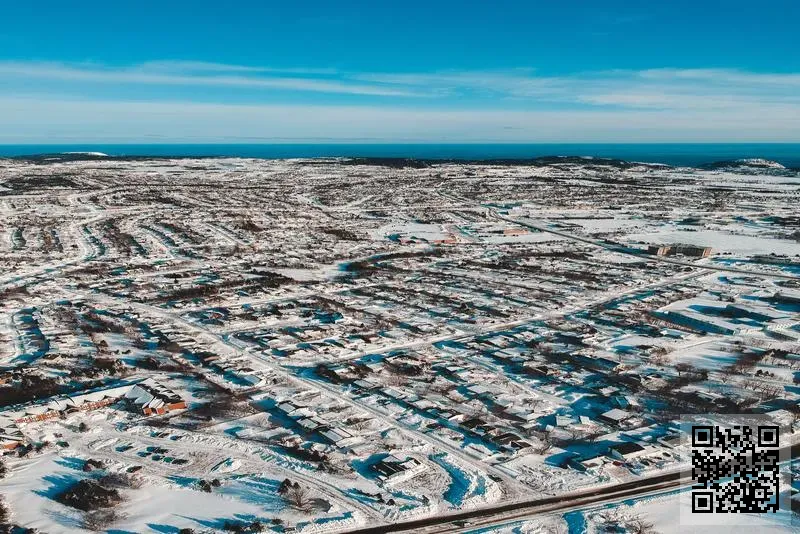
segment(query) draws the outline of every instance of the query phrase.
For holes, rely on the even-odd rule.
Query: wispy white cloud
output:
[[[249,73],[287,73],[288,71],[274,69],[270,70],[209,63],[153,63],[121,68],[114,68],[88,64],[71,64],[36,62],[20,62],[6,61],[0,63],[0,76],[9,77],[42,79],[71,82],[162,85],[203,86],[221,86],[235,88],[255,88],[305,91],[326,93],[397,97],[417,97],[425,95],[404,87],[385,87],[378,84],[355,83],[331,78],[316,77],[254,76]],[[298,68],[295,72],[310,72]]]
[[[174,60],[161,60],[157,61],[149,61],[139,64],[135,69],[147,72],[186,72],[190,73],[203,72],[244,73],[263,73],[309,75],[335,75],[338,70],[331,68],[306,68],[300,67],[284,68],[230,64],[200,61]]]
[[[499,98],[520,99],[537,102],[621,106],[643,109],[686,109],[704,107],[758,106],[773,103],[800,103],[800,73],[757,73],[724,69],[663,69],[584,72],[559,76],[540,76],[531,70],[386,74],[358,74],[356,79],[408,87],[439,87],[442,94],[461,95],[478,92]]]
[[[6,80],[40,80],[56,93],[60,83],[99,85],[103,84],[196,87],[213,86],[236,90],[291,91],[404,99],[429,99],[432,104],[465,105],[481,108],[516,107],[523,109],[538,107],[573,105],[596,107],[610,106],[637,109],[683,109],[759,107],[776,104],[800,104],[800,73],[758,73],[729,69],[680,69],[670,68],[584,72],[555,76],[542,75],[530,68],[501,70],[385,73],[351,72],[322,68],[279,68],[194,61],[168,61],[164,60],[125,66],[110,66],[93,63],[67,64],[63,63],[0,61],[0,77]]]
[[[277,141],[322,140],[349,142],[355,140],[429,142],[679,142],[706,141],[730,142],[743,141],[800,141],[800,106],[768,106],[762,109],[745,108],[735,112],[714,109],[677,111],[616,109],[525,111],[504,110],[435,110],[410,107],[317,105],[240,105],[175,102],[92,101],[51,98],[0,98],[0,142],[66,142],[77,139],[88,142],[145,142],[156,139],[162,142],[239,142],[244,139]]]
[[[431,141],[800,141],[800,73],[758,73],[727,69],[679,69],[615,70],[548,76],[529,68],[503,70],[402,73],[356,73],[332,69],[280,68],[187,61],[156,61],[127,66],[0,61],[0,94],[0,139],[10,142],[24,138],[47,140],[76,137],[139,140],[160,136],[174,140],[259,138],[394,139]],[[218,103],[192,101],[191,92],[158,91],[169,86],[192,88],[211,86],[228,89],[215,92]],[[315,93],[312,105],[289,105],[281,99],[287,91]],[[148,86],[148,101],[130,101],[130,87]],[[260,105],[233,105],[237,91],[249,90],[248,101],[264,102]],[[345,107],[330,95],[352,95]],[[103,91],[81,91],[99,86]],[[66,95],[85,95],[70,100]]]

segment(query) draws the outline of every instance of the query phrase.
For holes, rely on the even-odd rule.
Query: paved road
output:
[[[536,515],[558,512],[562,513],[570,510],[583,508],[609,502],[614,502],[633,497],[640,497],[655,493],[660,493],[687,486],[692,480],[686,471],[677,471],[611,486],[607,486],[556,496],[504,504],[467,511],[444,514],[432,517],[352,530],[347,534],[382,534],[408,532],[423,534],[436,534],[471,531],[477,528],[501,525],[526,519]],[[788,458],[798,458],[800,454],[800,443],[781,448],[781,458],[788,452]]]
[[[683,477],[681,472],[675,472],[612,486],[607,486],[577,493],[498,505],[492,507],[440,515],[432,517],[353,530],[348,534],[382,534],[400,532],[431,533],[459,531],[467,522],[470,528],[487,525],[499,521],[506,522],[536,514],[553,512],[598,503],[611,499],[615,500],[643,494],[658,490],[672,489],[689,482],[689,478]]]

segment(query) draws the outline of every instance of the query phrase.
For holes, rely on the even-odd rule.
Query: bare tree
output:
[[[536,453],[542,455],[552,448],[554,444],[552,436],[552,431],[548,430],[544,430],[536,434],[540,441],[540,443],[535,449]]]
[[[396,387],[405,385],[408,381],[408,378],[398,373],[389,370],[386,380],[387,385]]]
[[[637,516],[632,519],[626,522],[626,526],[629,531],[634,534],[657,534],[656,530],[653,523],[647,521],[640,516]]]
[[[694,368],[691,364],[685,363],[679,363],[674,366],[674,367],[677,373],[678,373],[678,377],[681,378],[682,374],[685,373],[691,372],[695,369]]]
[[[0,524],[8,522],[11,516],[11,512],[8,506],[2,496],[0,496]]]
[[[584,440],[586,437],[586,433],[583,429],[573,426],[568,429],[568,431],[570,438],[569,438],[571,442],[578,442]]]
[[[732,366],[725,366],[720,373],[720,381],[723,383],[727,383],[735,374],[735,368]]]
[[[558,520],[550,524],[543,526],[541,531],[545,534],[568,534],[569,530],[566,524],[558,517]]]
[[[307,489],[297,483],[288,488],[285,494],[284,498],[290,505],[299,510],[308,511],[310,507],[310,501]]]
[[[111,473],[98,479],[98,482],[105,487],[138,489],[144,485],[144,480],[142,477],[125,473]]]
[[[96,532],[101,532],[106,530],[115,523],[122,519],[125,516],[111,509],[100,509],[86,512],[83,516],[83,527],[88,530]]]
[[[668,360],[666,353],[666,349],[662,347],[658,347],[652,351],[651,362],[655,365],[662,367],[667,366]]]

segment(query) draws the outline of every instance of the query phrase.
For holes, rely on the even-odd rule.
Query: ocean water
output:
[[[675,165],[692,166],[719,161],[746,158],[762,158],[776,161],[788,167],[800,168],[800,143],[772,144],[743,144],[124,144],[0,145],[0,156],[18,156],[67,152],[100,152],[114,156],[219,156],[270,159],[324,157],[381,157],[427,159],[521,159],[545,156],[590,156]]]

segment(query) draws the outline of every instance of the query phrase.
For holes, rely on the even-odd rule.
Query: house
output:
[[[338,447],[343,447],[353,443],[354,442],[359,440],[346,430],[341,428],[336,428],[330,427],[323,430],[318,430],[319,434],[332,444]]]
[[[598,420],[611,425],[615,426],[619,426],[623,424],[626,420],[632,418],[634,414],[617,408],[614,408],[598,416]]]
[[[9,417],[0,415],[0,451],[6,450],[13,450],[22,444],[25,438],[15,422]]]
[[[617,406],[622,409],[636,409],[641,408],[639,401],[634,397],[630,395],[619,395],[614,397],[614,401]]]
[[[609,448],[609,456],[621,461],[629,461],[646,455],[653,451],[649,447],[645,447],[635,442],[624,442]]]
[[[378,461],[372,468],[378,473],[378,479],[384,483],[394,483],[408,479],[420,472],[424,467],[419,461],[411,457],[402,460],[392,454]]]
[[[565,415],[555,415],[555,426],[562,428],[568,427],[572,425],[574,421],[573,417]]]
[[[80,395],[68,396],[58,396],[42,402],[28,404],[20,407],[16,410],[12,409],[8,412],[13,413],[14,421],[19,424],[38,422],[61,418],[71,413],[91,411],[110,405],[120,400],[133,385],[127,385],[91,391]]]
[[[125,395],[125,399],[138,409],[144,415],[162,415],[171,411],[187,408],[187,404],[178,394],[162,385],[150,380],[147,380],[136,385],[129,390]]]
[[[658,443],[670,448],[675,448],[680,447],[684,440],[683,434],[679,433],[673,433],[669,434],[657,439]]]
[[[493,390],[486,386],[479,384],[467,386],[467,390],[475,396],[478,397],[485,397],[490,396],[493,392]]]
[[[297,420],[297,423],[303,428],[308,431],[313,431],[323,427],[325,423],[313,417],[308,417]]]
[[[354,385],[362,390],[369,391],[377,388],[380,385],[368,379],[360,379],[353,382]]]
[[[669,256],[679,254],[686,256],[705,258],[710,256],[712,252],[712,248],[687,244],[672,244],[670,245],[650,245],[648,248],[648,254],[659,256]]]
[[[532,422],[538,419],[539,415],[533,410],[529,408],[513,405],[512,405],[505,409],[508,414],[521,419],[526,422]]]
[[[15,423],[20,424],[38,422],[62,418],[73,413],[91,411],[114,404],[122,400],[127,400],[139,408],[144,415],[162,414],[172,410],[183,409],[188,407],[178,394],[151,380],[129,383],[118,386],[90,391],[79,395],[71,395],[59,396],[40,402],[14,407],[4,412],[6,416],[12,418]]]
[[[581,471],[593,471],[598,468],[605,464],[605,457],[601,455],[581,459],[577,459],[572,461],[572,466]]]

